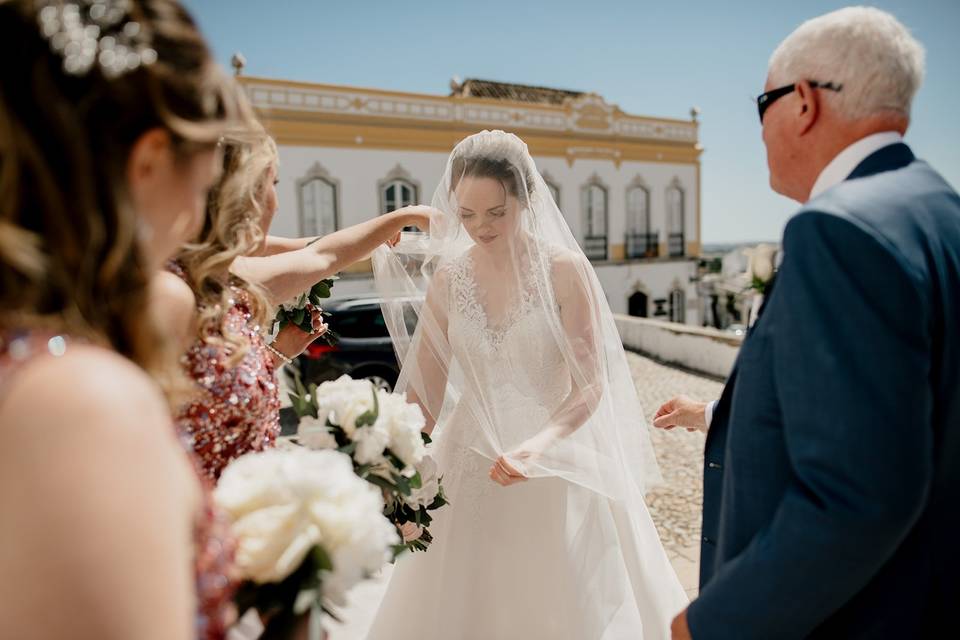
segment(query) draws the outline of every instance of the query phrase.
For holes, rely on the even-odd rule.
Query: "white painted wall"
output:
[[[670,291],[679,287],[686,292],[686,325],[700,325],[700,307],[695,284],[690,282],[690,278],[696,274],[696,264],[691,261],[664,262],[638,262],[623,264],[597,264],[595,268],[613,313],[627,314],[628,308],[628,299],[635,291],[640,290],[647,294],[649,299],[649,315],[653,314],[655,307],[653,299],[668,298]]]
[[[678,325],[673,323],[617,315],[615,319],[625,347],[654,357],[666,363],[683,366],[691,370],[725,378],[729,375],[738,354],[742,338],[713,329]]]
[[[319,161],[339,184],[341,226],[347,226],[365,220],[379,213],[379,196],[376,184],[399,164],[420,186],[421,202],[429,203],[445,168],[447,153],[291,146],[281,146],[280,151],[281,164],[279,189],[280,209],[272,231],[277,235],[295,235],[298,231],[298,204],[296,181],[305,175],[312,165]],[[538,169],[549,174],[560,189],[560,206],[575,236],[580,237],[583,224],[583,215],[580,199],[581,187],[596,173],[608,188],[609,234],[611,244],[622,244],[626,228],[626,188],[636,176],[641,176],[650,188],[652,229],[667,233],[666,190],[674,178],[678,179],[685,193],[685,216],[687,241],[697,241],[696,209],[698,197],[695,166],[659,163],[623,162],[619,169],[609,160],[578,159],[571,167],[564,158],[544,157],[535,159]]]
[[[442,175],[448,153],[293,146],[281,146],[278,192],[280,208],[270,233],[293,238],[299,234],[297,181],[318,161],[339,184],[338,201],[341,228],[378,216],[380,209],[378,183],[399,164],[419,186],[421,202],[429,203]],[[575,236],[580,237],[584,218],[581,208],[580,190],[595,173],[608,188],[609,240],[610,244],[623,244],[626,227],[626,186],[639,174],[650,189],[652,230],[660,231],[663,242],[667,232],[666,209],[666,190],[674,178],[679,180],[685,192],[685,211],[687,242],[698,240],[696,222],[697,190],[695,166],[658,163],[623,162],[618,169],[610,160],[577,159],[571,167],[564,158],[544,157],[535,159],[539,170],[547,172],[560,189],[560,206]],[[687,302],[686,323],[697,325],[700,321],[696,290],[688,281],[695,272],[694,264],[688,260],[621,264],[599,264],[595,267],[614,313],[627,313],[627,298],[639,287],[652,299],[665,298],[676,285],[685,289]],[[337,296],[365,293],[373,290],[368,278],[343,278],[334,289]]]
[[[541,173],[546,172],[560,188],[560,206],[575,236],[582,237],[582,229],[585,223],[585,216],[581,206],[581,188],[596,173],[608,189],[609,234],[610,244],[623,244],[626,231],[626,188],[639,175],[650,189],[651,231],[661,231],[661,242],[665,242],[668,230],[666,208],[666,191],[672,180],[677,177],[685,193],[685,226],[687,242],[698,241],[696,213],[698,198],[695,166],[658,163],[624,162],[618,168],[609,160],[577,159],[571,167],[565,159],[554,157],[534,158]]]
[[[280,146],[280,181],[277,188],[280,208],[270,233],[282,236],[297,236],[299,223],[297,181],[305,175],[315,162],[319,162],[339,184],[339,209],[341,228],[371,219],[380,213],[378,182],[399,164],[420,186],[420,200],[428,203],[442,176],[448,154],[422,152],[292,146]]]

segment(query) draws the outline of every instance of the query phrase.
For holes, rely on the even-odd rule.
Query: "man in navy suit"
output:
[[[960,196],[901,141],[909,123],[910,105],[923,77],[924,50],[892,15],[864,7],[839,10],[803,24],[772,55],[765,93],[758,100],[772,188],[804,204],[787,225],[783,240],[783,262],[758,320],[749,333],[719,402],[707,406],[681,397],[660,408],[655,425],[708,428],[704,470],[704,501],[700,596],[673,623],[674,638],[917,638],[957,636],[955,617],[960,606],[960,238]]]

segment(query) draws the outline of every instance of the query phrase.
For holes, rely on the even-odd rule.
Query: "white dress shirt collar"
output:
[[[822,170],[811,191],[809,199],[813,199],[830,188],[844,181],[860,163],[875,152],[883,148],[903,141],[902,135],[895,131],[887,131],[870,135],[859,140],[849,146],[842,151]]]

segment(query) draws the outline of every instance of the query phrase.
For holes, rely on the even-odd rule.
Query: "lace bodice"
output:
[[[535,268],[523,269],[519,291],[506,307],[507,311],[500,323],[492,324],[483,305],[485,283],[478,282],[473,258],[467,253],[445,266],[448,283],[448,336],[455,368],[465,377],[463,388],[467,390],[458,404],[469,405],[473,395],[479,405],[486,407],[487,432],[495,429],[502,445],[517,442],[543,426],[554,408],[569,392],[569,374],[555,332],[559,326],[556,307],[547,308],[553,297],[548,275]],[[471,412],[464,407],[456,407],[450,418],[450,431],[459,432],[456,439],[466,444],[476,440],[470,432]]]

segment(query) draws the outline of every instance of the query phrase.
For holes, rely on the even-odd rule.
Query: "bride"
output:
[[[382,249],[373,257],[377,288],[387,298],[384,313],[403,367],[397,388],[421,405],[434,438],[433,452],[452,505],[439,510],[430,531],[435,539],[427,552],[403,557],[397,565],[369,636],[371,640],[470,638],[489,640],[536,639],[604,640],[668,638],[670,619],[685,606],[687,598],[665,554],[641,496],[659,476],[647,429],[613,318],[597,279],[540,176],[524,143],[511,133],[483,131],[456,145],[432,204],[445,215],[434,222],[415,269],[402,243],[395,250]]]

